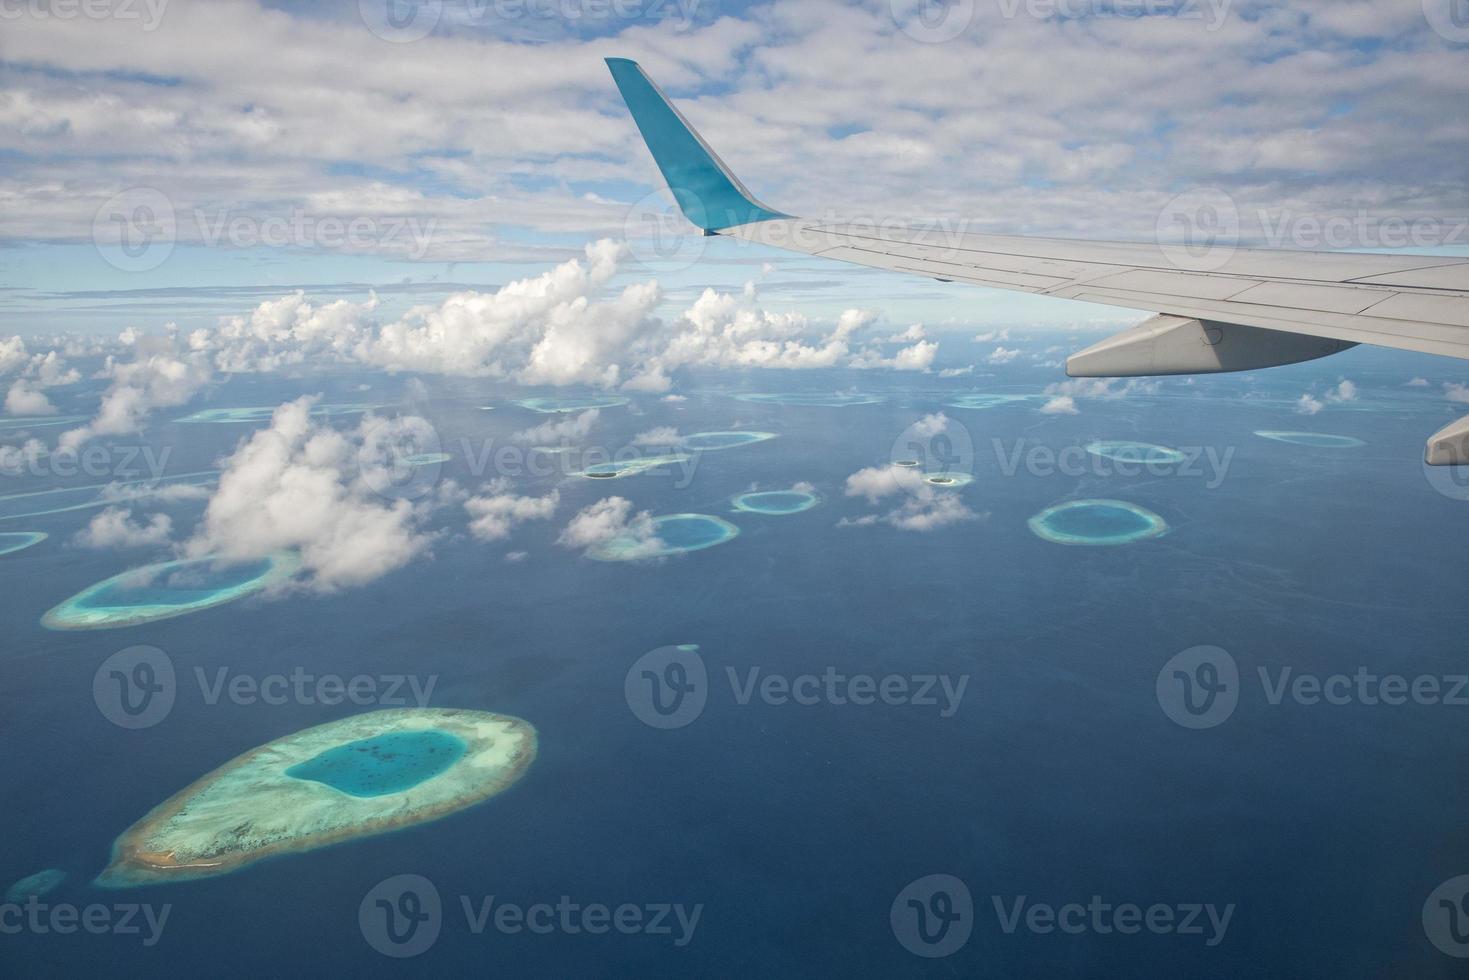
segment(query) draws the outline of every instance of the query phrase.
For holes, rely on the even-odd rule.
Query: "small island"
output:
[[[259,559],[231,563],[215,557],[171,561],[136,568],[93,585],[49,610],[42,618],[42,625],[51,630],[78,630],[119,628],[166,619],[221,605],[285,582],[299,568],[299,560],[293,553],[283,552]]]
[[[428,822],[487,800],[515,783],[535,758],[538,738],[531,724],[514,717],[473,710],[424,708],[380,710],[309,728],[248,751],[207,774],[155,808],[115,840],[111,862],[95,882],[102,887],[119,888],[194,879],[230,873],[266,858],[298,853]]]

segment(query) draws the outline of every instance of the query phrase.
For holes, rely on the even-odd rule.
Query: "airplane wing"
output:
[[[1155,318],[1070,356],[1066,372],[1073,377],[1113,377],[1242,371],[1300,362],[1368,344],[1469,359],[1469,260],[1428,256],[1249,249],[981,235],[812,221],[777,212],[754,197],[637,64],[624,58],[606,61],[642,135],[685,216],[704,232],[841,261],[937,279],[1098,303],[1156,313]],[[1469,463],[1469,418],[1465,418],[1430,437],[1425,458],[1434,465]]]

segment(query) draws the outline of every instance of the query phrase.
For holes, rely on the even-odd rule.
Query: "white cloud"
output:
[[[1450,382],[1443,385],[1446,399],[1451,402],[1458,403],[1469,403],[1469,387],[1462,383]]]
[[[593,408],[563,419],[548,421],[532,428],[515,433],[512,438],[514,441],[541,445],[556,445],[574,442],[585,438],[596,425],[600,417],[600,409]]]
[[[539,497],[517,495],[511,492],[509,480],[501,477],[486,485],[480,495],[471,497],[462,504],[472,519],[469,528],[472,535],[482,541],[497,541],[508,537],[514,527],[526,521],[548,519],[553,516],[561,498],[555,489],[546,495]]]
[[[914,323],[901,332],[888,337],[887,341],[893,343],[910,343],[925,340],[927,335],[924,326],[920,323]]]
[[[558,544],[571,549],[587,549],[617,538],[629,540],[628,555],[633,556],[645,549],[651,554],[659,544],[650,514],[645,511],[634,513],[632,503],[625,498],[614,496],[600,500],[577,513],[558,537]]]
[[[408,500],[380,496],[361,474],[357,463],[380,420],[366,417],[355,432],[339,432],[313,421],[310,414],[315,398],[304,397],[277,407],[268,428],[255,433],[222,462],[222,473],[201,522],[185,548],[193,556],[215,554],[230,558],[259,558],[287,548],[299,551],[305,585],[323,593],[370,582],[426,553],[433,538],[419,528],[428,505],[417,507]]]
[[[642,446],[669,447],[678,445],[682,438],[675,427],[668,426],[661,426],[636,434],[632,441],[634,445]]]
[[[1022,352],[1018,349],[1011,349],[999,346],[987,356],[986,360],[988,364],[998,365],[1002,365],[1010,363],[1016,359]]]
[[[156,514],[146,523],[132,521],[130,511],[116,507],[108,507],[93,517],[89,524],[74,537],[74,542],[83,547],[100,549],[149,547],[162,545],[168,542],[172,533],[172,520],[167,514]]]
[[[997,343],[1010,340],[1010,329],[1004,328],[980,333],[974,338],[974,342],[979,343]]]
[[[942,369],[939,373],[940,378],[951,378],[972,375],[976,369],[973,364],[960,368],[952,368]]]
[[[1297,400],[1295,404],[1295,410],[1298,414],[1311,415],[1315,415],[1321,412],[1325,406],[1323,402],[1308,393],[1303,393]]]
[[[957,494],[937,493],[926,497],[914,497],[895,510],[883,516],[883,521],[901,530],[925,532],[956,523],[978,519],[979,515],[966,506]]]
[[[1042,414],[1055,415],[1078,415],[1079,411],[1074,397],[1069,395],[1057,395],[1047,400],[1039,410]]]
[[[1430,383],[1428,380],[1420,376],[1421,377],[1415,377],[1406,382],[1406,386],[1413,387],[1429,387]]]
[[[914,434],[924,439],[929,439],[943,432],[950,423],[950,419],[942,412],[928,414],[912,426]]]
[[[1349,402],[1357,400],[1359,393],[1355,383],[1347,379],[1342,379],[1339,384],[1327,391],[1325,396],[1328,401],[1339,402]]]
[[[57,410],[45,393],[25,379],[20,379],[12,384],[5,397],[4,410],[7,414],[23,416],[41,416],[55,414]]]
[[[178,355],[170,351],[151,353],[140,347],[132,361],[121,364],[109,355],[102,374],[111,379],[95,418],[84,426],[64,433],[59,442],[61,449],[73,450],[94,436],[129,434],[139,431],[154,410],[183,405],[210,380],[211,372],[207,362],[198,354]]]
[[[845,483],[845,496],[862,496],[870,503],[876,503],[884,497],[905,492],[920,493],[930,488],[924,482],[920,473],[914,468],[889,465],[884,467],[867,467],[848,476]]]

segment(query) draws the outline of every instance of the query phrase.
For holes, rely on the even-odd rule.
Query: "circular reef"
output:
[[[962,409],[974,409],[983,410],[1028,401],[1032,396],[1025,395],[1000,394],[972,394],[957,396],[946,403],[946,407]]]
[[[681,437],[678,441],[679,448],[701,451],[721,450],[777,438],[777,433],[753,431],[713,431],[695,433]]]
[[[0,556],[11,554],[33,546],[47,539],[49,535],[44,532],[5,532],[0,534]]]
[[[515,404],[533,411],[546,414],[579,412],[584,410],[618,407],[628,404],[630,400],[624,396],[602,396],[556,397],[542,397],[517,400]]]
[[[1148,465],[1172,464],[1187,460],[1186,454],[1171,448],[1147,443],[1111,440],[1104,440],[1087,443],[1084,448],[1090,454],[1115,461]]]
[[[651,533],[644,533],[638,529],[631,530],[595,546],[587,552],[589,557],[603,561],[626,561],[661,557],[713,547],[731,540],[740,533],[738,527],[716,516],[688,513],[661,516],[651,519]]]
[[[613,479],[625,477],[685,462],[693,458],[686,454],[665,454],[635,458],[623,461],[612,461],[594,464],[575,474],[589,479]]]
[[[206,488],[217,482],[220,471],[204,471],[168,477],[40,491],[32,491],[0,496],[0,520],[40,516],[115,505],[171,492],[170,488],[178,486],[194,486]]]
[[[25,877],[14,883],[5,893],[5,902],[10,903],[21,903],[33,896],[40,897],[52,892],[64,882],[67,877],[66,872],[59,869],[49,868]]]
[[[487,800],[511,786],[535,759],[538,738],[533,727],[521,719],[471,709],[384,709],[312,727],[248,751],[212,771],[156,807],[114,841],[111,864],[98,876],[97,885],[117,888],[201,878],[232,872],[262,859],[300,852],[425,823]]]
[[[925,473],[922,478],[925,484],[941,488],[956,489],[969,485],[974,479],[972,475],[957,471],[946,471],[942,472]]]
[[[240,407],[205,409],[177,419],[180,423],[222,424],[263,422],[271,419],[278,406],[250,406]],[[313,406],[310,414],[317,417],[330,417],[365,413],[375,407],[367,404],[344,403],[340,404],[324,404]]]
[[[744,493],[733,498],[733,506],[737,511],[777,516],[799,513],[813,508],[821,502],[820,497],[814,493],[795,489],[789,490],[754,492]]]
[[[1072,501],[1048,508],[1030,519],[1029,526],[1034,533],[1045,540],[1066,545],[1103,546],[1127,544],[1157,537],[1167,533],[1169,527],[1162,517],[1136,505],[1122,501],[1098,499]]]
[[[257,592],[289,578],[300,565],[294,554],[282,552],[265,558],[230,563],[214,557],[169,561],[130,570],[87,588],[48,611],[42,618],[42,625],[52,630],[74,630],[119,628],[166,619],[217,606]]]
[[[1311,432],[1289,431],[1270,431],[1255,431],[1255,435],[1275,441],[1315,448],[1352,448],[1364,446],[1365,442],[1354,437]]]
[[[886,400],[883,396],[861,393],[813,393],[792,392],[788,393],[741,393],[733,396],[739,400],[753,403],[813,407],[843,407],[881,403]]]

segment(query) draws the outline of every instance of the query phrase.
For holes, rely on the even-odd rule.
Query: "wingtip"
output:
[[[637,62],[631,59],[619,57],[606,57],[603,62],[611,69],[619,67],[625,67],[638,68]]]

